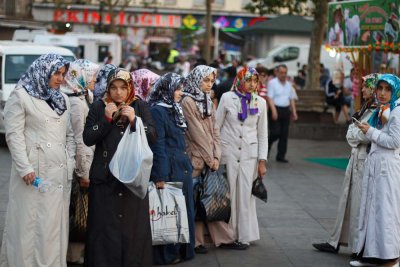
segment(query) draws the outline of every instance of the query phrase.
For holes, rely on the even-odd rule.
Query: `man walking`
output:
[[[286,65],[281,65],[277,67],[277,77],[271,80],[268,84],[268,104],[271,110],[270,130],[269,141],[269,150],[270,150],[274,142],[279,139],[278,146],[278,152],[276,158],[277,162],[288,163],[288,161],[285,157],[287,150],[287,144],[289,128],[290,119],[297,120],[297,115],[295,103],[296,95],[291,84],[287,79],[287,72],[288,70]]]

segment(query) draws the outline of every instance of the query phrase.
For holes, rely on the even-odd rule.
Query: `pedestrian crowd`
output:
[[[253,242],[260,239],[255,201],[259,185],[267,171],[267,161],[270,148],[279,139],[276,161],[286,163],[287,142],[290,120],[297,120],[295,89],[288,79],[286,65],[277,66],[272,75],[265,67],[229,66],[221,73],[212,66],[197,63],[185,77],[171,71],[161,76],[146,69],[130,71],[110,64],[100,66],[84,59],[68,62],[59,55],[47,54],[35,60],[18,82],[6,104],[4,115],[7,141],[12,158],[9,198],[0,257],[0,266],[66,266],[67,262],[82,263],[86,266],[145,266],[174,264],[193,259],[196,253],[207,253],[206,238],[207,232],[216,248],[248,250]],[[371,74],[363,78],[364,105],[353,116],[346,136],[352,151],[344,182],[335,228],[327,242],[312,244],[320,251],[338,253],[340,246],[350,246],[353,253],[352,266],[368,266],[375,263],[384,266],[398,266],[400,247],[400,185],[397,176],[400,172],[400,109],[400,78],[390,74]],[[220,197],[217,201],[204,193],[214,184],[207,178],[219,179],[214,194]],[[126,164],[117,165],[125,159],[134,159]],[[175,223],[171,226],[167,218],[175,218]],[[126,181],[125,176],[134,177],[135,181]],[[228,194],[228,202],[221,200]],[[173,199],[173,207],[166,205]],[[156,207],[156,199],[162,203]]]
[[[209,234],[214,245],[223,249],[247,250],[253,241],[260,239],[257,218],[254,189],[260,190],[260,180],[266,175],[268,149],[268,121],[266,101],[258,95],[260,75],[254,68],[227,69],[231,82],[224,85],[228,89],[217,101],[211,98],[213,86],[218,76],[218,70],[208,65],[196,65],[186,77],[170,72],[160,76],[146,69],[131,71],[108,64],[101,66],[84,59],[69,62],[59,55],[47,54],[34,61],[19,81],[7,101],[4,114],[7,140],[12,159],[9,199],[0,257],[0,266],[67,266],[67,262],[82,263],[86,266],[145,266],[173,264],[193,259],[196,253],[207,253],[205,234]],[[211,221],[211,213],[202,199],[207,186],[204,182],[210,174],[226,183],[224,194],[228,195],[228,204],[224,204],[225,215],[214,214]],[[138,180],[146,185],[144,194],[140,194],[140,185],[122,181],[128,169]],[[167,202],[173,197],[176,206],[154,207],[155,198]],[[161,216],[166,223],[171,216],[177,220],[171,229],[168,223],[160,227],[155,216]],[[172,236],[178,237],[177,242],[158,242]],[[127,146],[136,136],[141,136],[135,147]],[[145,159],[146,150],[141,147],[148,147],[150,152],[150,165]],[[136,159],[122,166],[117,163],[131,157]],[[221,206],[217,200],[212,207]],[[139,169],[141,174],[134,174]]]

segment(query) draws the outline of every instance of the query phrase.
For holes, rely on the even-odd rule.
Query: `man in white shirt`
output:
[[[280,65],[277,69],[277,77],[269,81],[267,88],[268,88],[268,104],[271,110],[271,120],[269,120],[270,129],[269,142],[269,150],[270,150],[274,142],[279,139],[278,146],[278,152],[276,158],[278,162],[288,163],[288,161],[285,157],[287,150],[287,144],[289,128],[290,119],[297,120],[298,116],[297,115],[295,103],[296,95],[291,84],[287,79],[287,65]]]

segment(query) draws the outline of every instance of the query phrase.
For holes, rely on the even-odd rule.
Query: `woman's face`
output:
[[[252,75],[251,78],[246,79],[244,83],[244,88],[246,92],[252,92],[256,91],[258,86],[259,80],[257,75]]]
[[[48,83],[50,88],[57,89],[59,89],[61,84],[63,83],[65,74],[66,74],[66,68],[64,65],[63,67],[57,70],[50,78],[49,83]]]
[[[180,86],[176,91],[175,89],[174,96],[174,102],[177,103],[181,101],[183,93],[182,88],[182,86]]]
[[[364,100],[368,100],[372,97],[372,93],[370,88],[369,88],[364,84],[361,91],[362,91],[362,96]]]
[[[109,91],[110,97],[112,100],[118,104],[125,102],[128,96],[129,90],[128,84],[125,81],[121,80],[114,80],[110,85]]]
[[[387,104],[391,99],[392,94],[392,90],[390,86],[387,82],[383,81],[380,81],[378,84],[376,91],[377,99],[381,104]]]
[[[205,93],[210,93],[212,87],[215,81],[215,77],[214,73],[211,74],[203,78],[200,85],[201,88],[200,89]]]
[[[96,77],[93,77],[92,81],[88,83],[87,88],[89,90],[93,91],[94,89],[94,88],[96,81]]]

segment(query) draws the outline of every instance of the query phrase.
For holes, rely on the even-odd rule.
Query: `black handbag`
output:
[[[69,240],[75,242],[85,242],[86,240],[87,217],[88,213],[88,190],[85,188],[81,188],[79,182],[76,177],[72,182],[71,196],[69,217],[70,221],[70,227]]]
[[[255,179],[252,185],[252,194],[261,200],[267,203],[268,196],[267,194],[267,190],[265,186],[260,177],[257,177],[256,181]]]
[[[230,190],[228,181],[226,177],[221,173],[217,171],[213,171],[206,167],[200,179],[200,182],[197,188],[197,194],[196,201],[197,213],[196,211],[197,220],[201,220],[206,222],[223,221],[228,221],[230,217],[231,207],[230,194]]]

